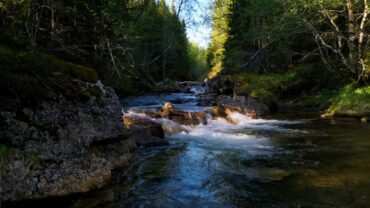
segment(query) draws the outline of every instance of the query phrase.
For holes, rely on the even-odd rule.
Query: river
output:
[[[167,146],[139,149],[132,164],[128,169],[116,171],[111,185],[98,191],[74,198],[74,207],[105,207],[109,208],[124,207],[273,207],[370,207],[370,125],[347,119],[331,120],[320,119],[319,114],[296,112],[272,115],[262,119],[253,119],[235,112],[230,115],[230,119],[207,117],[207,125],[183,126],[186,131],[166,135],[171,145]],[[202,93],[200,88],[191,93],[176,93],[126,98],[123,102],[125,114],[135,114],[137,109],[160,109],[165,101],[174,103],[175,107],[187,111],[202,111],[210,107],[197,105],[197,94]],[[169,121],[161,121],[165,125],[175,125]]]
[[[370,207],[370,125],[351,120],[322,120],[317,113],[312,114],[293,112],[262,119],[252,119],[238,113],[231,114],[232,123],[222,118],[208,118],[208,125],[188,126],[188,131],[169,135],[170,147],[143,149],[138,155],[130,170],[117,173],[114,182],[115,200],[107,204],[106,207],[134,206],[139,207],[326,207]],[[164,102],[181,103],[174,106],[183,110],[197,111],[207,107],[197,106],[196,95],[203,90],[195,89],[193,94],[175,93],[158,96],[145,96],[129,98],[124,101],[125,109],[146,108],[157,108],[162,106]]]

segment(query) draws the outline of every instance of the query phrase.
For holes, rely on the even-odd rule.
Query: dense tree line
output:
[[[99,0],[84,1],[28,0],[21,1],[11,0],[0,1],[0,44],[21,50],[36,50],[53,54],[64,59],[80,64],[89,66],[96,69],[103,80],[108,84],[123,92],[140,87],[149,87],[158,81],[166,79],[184,79],[194,76],[189,69],[192,62],[189,57],[189,45],[185,31],[185,23],[180,18],[173,2],[171,7],[167,6],[164,0],[159,1],[153,0],[111,0],[107,1]]]
[[[235,0],[231,1],[223,0],[222,10],[229,11],[220,17],[219,8],[214,10],[214,24],[213,33],[219,33],[219,25],[224,25],[223,35],[216,34],[212,36],[211,51],[222,51],[222,62],[221,66],[223,73],[231,73],[244,71],[275,72],[285,70],[296,65],[313,62],[322,64],[332,76],[343,79],[353,80],[362,83],[368,83],[369,67],[369,43],[370,25],[369,16],[370,10],[368,0],[333,0],[329,1],[313,0],[286,1],[274,0]],[[209,54],[209,64],[212,68],[219,59],[213,52]],[[224,44],[216,45],[217,42],[223,42]],[[221,71],[221,69],[215,69],[212,71]]]
[[[211,41],[207,53],[207,62],[211,71],[208,76],[208,78],[212,78],[222,71],[222,63],[224,59],[225,51],[224,45],[228,37],[229,25],[229,18],[228,18],[231,1],[227,0],[215,0],[213,7],[212,24],[212,28]]]

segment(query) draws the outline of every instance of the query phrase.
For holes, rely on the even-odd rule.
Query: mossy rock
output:
[[[0,158],[6,157],[14,154],[15,153],[14,149],[8,146],[1,144],[0,145]]]
[[[6,47],[0,46],[0,97],[3,102],[0,105],[0,110],[14,110],[30,105],[36,105],[42,100],[55,100],[61,95],[70,100],[84,101],[89,99],[92,96],[99,97],[101,93],[99,88],[91,84],[98,82],[98,76],[94,69],[59,59],[52,55],[42,53],[38,51],[19,51],[10,49]]]

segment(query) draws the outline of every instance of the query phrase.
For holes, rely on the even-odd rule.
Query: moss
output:
[[[98,81],[98,77],[96,72],[92,69],[88,67],[75,64],[61,60],[49,55],[48,54],[45,58],[52,61],[54,66],[59,66],[54,70],[58,70],[63,72],[71,76],[71,77],[79,79],[86,82],[90,82],[94,83]]]
[[[150,88],[146,86],[149,83],[143,83],[143,81],[142,80],[138,80],[126,78],[121,79],[123,80],[109,80],[103,83],[114,88],[116,92],[120,94],[121,95],[133,95],[139,92],[140,91],[148,91],[148,89],[152,89],[153,87],[151,86]]]
[[[0,144],[0,158],[9,156],[10,155],[14,154],[14,149],[11,148],[5,145]]]
[[[42,53],[38,51],[21,51],[13,50],[0,45],[0,97],[3,102],[0,105],[0,110],[14,110],[24,106],[37,104],[41,100],[46,100],[55,99],[62,95],[71,100],[87,100],[90,96],[94,96],[98,97],[100,94],[100,90],[94,87],[87,87],[85,82],[96,83],[98,79],[97,73],[92,69],[88,67],[79,65],[59,59],[52,55]]]
[[[350,84],[341,89],[337,95],[332,99],[332,103],[330,107],[323,116],[325,117],[332,116],[349,116],[362,117],[366,117],[370,116],[370,86],[361,86],[354,84]]]

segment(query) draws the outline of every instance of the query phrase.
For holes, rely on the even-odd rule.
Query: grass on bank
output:
[[[361,86],[354,84],[350,84],[341,89],[331,100],[331,105],[323,116],[325,117],[338,116],[344,116],[365,117],[370,117],[370,86]]]
[[[370,117],[370,86],[362,86],[355,84],[344,84],[350,82],[347,80],[340,80],[336,79],[331,76],[323,75],[324,72],[319,73],[313,69],[311,65],[300,65],[282,73],[275,73],[261,74],[248,72],[244,72],[235,74],[227,75],[229,79],[237,85],[236,89],[238,95],[250,96],[260,100],[271,106],[283,105],[289,102],[291,107],[306,108],[318,108],[325,111],[324,116],[345,116]]]

